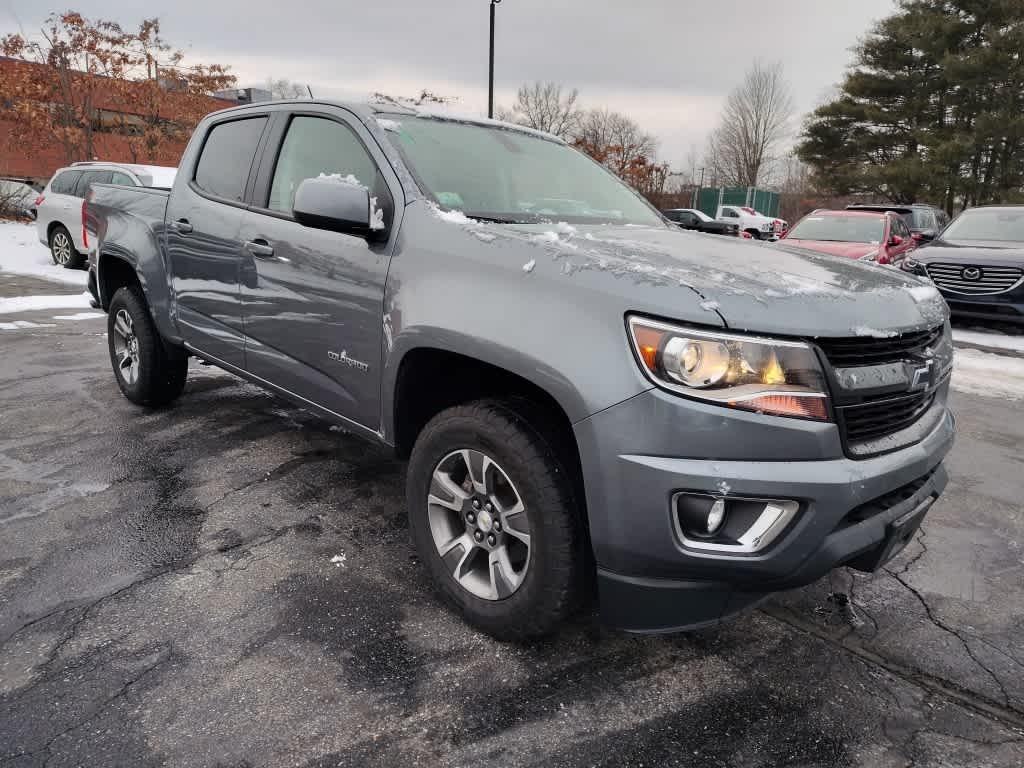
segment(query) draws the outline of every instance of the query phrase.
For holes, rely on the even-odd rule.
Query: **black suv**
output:
[[[678,226],[684,229],[735,237],[739,236],[739,225],[735,223],[722,222],[712,218],[697,209],[669,209],[661,211],[663,215]]]
[[[847,210],[884,212],[889,211],[896,213],[902,217],[910,230],[912,235],[918,242],[929,241],[935,238],[949,222],[949,216],[943,209],[927,204],[853,204],[845,206]]]

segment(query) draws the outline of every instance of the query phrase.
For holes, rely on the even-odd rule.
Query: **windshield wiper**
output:
[[[471,212],[465,212],[465,215],[470,218],[480,221],[492,223],[512,224],[519,223],[528,223],[517,219],[490,215],[479,214]]]

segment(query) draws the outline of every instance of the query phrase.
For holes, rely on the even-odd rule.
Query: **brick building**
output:
[[[95,158],[79,158],[121,162],[136,162],[166,165],[177,165],[185,146],[185,141],[168,141],[160,148],[157,157],[143,157],[133,146],[132,136],[142,132],[145,121],[143,115],[133,112],[113,87],[103,87],[107,78],[97,77],[93,113]],[[0,104],[0,175],[31,178],[41,181],[48,179],[56,169],[66,164],[64,149],[56,139],[40,149],[30,150],[19,141],[20,128],[17,123],[4,119],[3,107],[8,105]],[[247,97],[247,90],[227,91],[207,98],[210,112],[243,103]],[[32,67],[36,68],[42,65],[0,56],[0,68]],[[172,82],[168,87],[166,105],[173,116],[175,96]],[[91,77],[84,73],[75,73],[76,77]]]

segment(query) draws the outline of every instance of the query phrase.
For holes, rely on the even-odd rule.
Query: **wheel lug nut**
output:
[[[501,525],[500,521],[496,520],[495,520],[493,524],[493,529],[496,531],[500,532],[501,530]]]
[[[473,512],[469,512],[466,516],[467,521],[472,524],[476,522],[476,516]]]
[[[487,541],[490,546],[494,546],[496,543],[496,537],[492,534],[491,534],[487,536]]]
[[[480,509],[480,499],[473,499],[473,509]]]
[[[492,512],[493,511],[493,507],[491,503],[489,502],[488,502],[485,507],[488,512]]]
[[[482,540],[483,538],[483,533],[478,530],[474,532],[474,537],[478,542]]]

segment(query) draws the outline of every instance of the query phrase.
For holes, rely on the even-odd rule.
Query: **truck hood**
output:
[[[878,251],[881,246],[877,244],[850,242],[827,241],[792,238],[784,238],[784,244],[808,250],[847,258],[858,259],[874,251]]]
[[[784,244],[771,246],[747,240],[736,240],[672,227],[536,225],[477,225],[476,236],[484,241],[511,238],[525,242],[523,270],[586,287],[619,297],[624,311],[654,314],[673,319],[719,325],[755,332],[800,336],[890,335],[934,326],[946,320],[949,311],[933,284],[895,269],[798,249]],[[571,288],[567,285],[564,295],[571,297]]]
[[[916,250],[912,256],[916,260],[925,263],[940,261],[950,263],[961,263],[1024,266],[1024,243],[997,241],[992,242],[964,241],[948,241],[936,240]]]

